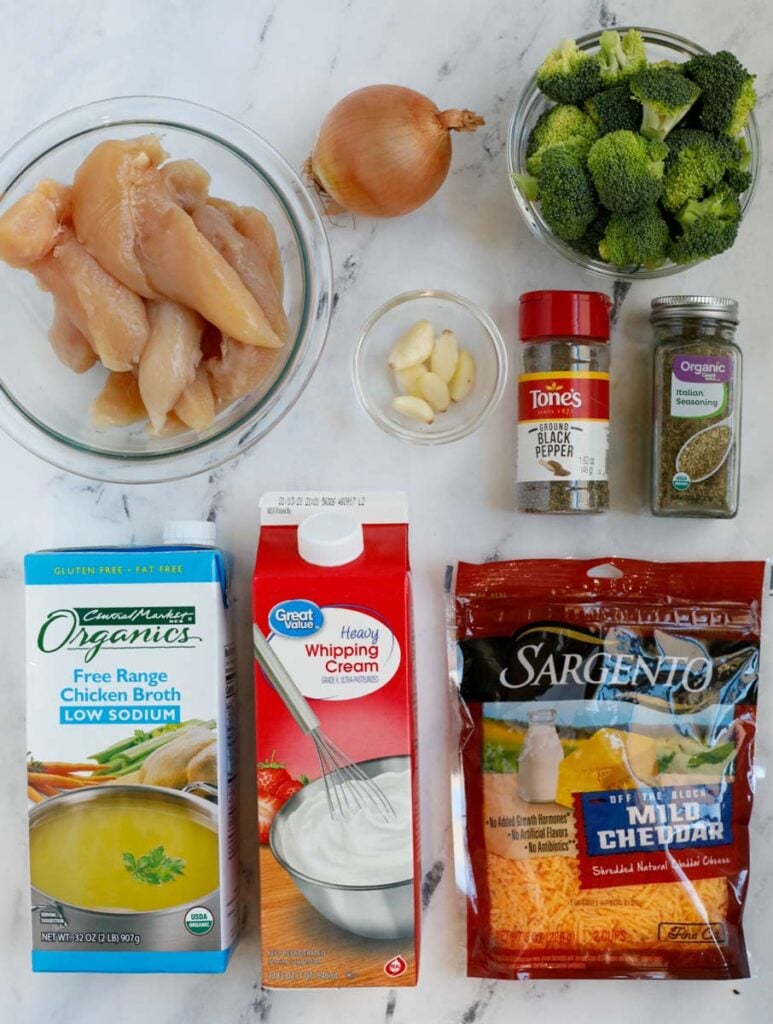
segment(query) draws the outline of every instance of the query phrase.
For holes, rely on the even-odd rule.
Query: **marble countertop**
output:
[[[514,384],[480,433],[443,449],[409,447],[380,433],[357,406],[349,376],[353,342],[365,317],[391,294],[435,286],[466,294],[495,316],[515,357],[517,296],[534,287],[598,287],[600,283],[559,260],[532,238],[514,207],[506,176],[503,149],[509,115],[530,72],[557,38],[630,21],[669,28],[715,49],[730,47],[759,73],[762,136],[771,133],[773,7],[759,0],[742,0],[731,9],[695,0],[536,1],[376,0],[155,0],[6,3],[0,79],[0,149],[59,111],[105,96],[144,93],[178,96],[219,108],[260,132],[296,166],[302,165],[324,112],[348,90],[378,80],[417,87],[443,106],[469,106],[487,117],[479,136],[456,139],[451,177],[428,207],[402,220],[345,222],[330,227],[338,301],[323,362],[293,413],[250,452],[212,473],[175,484],[131,487],[95,483],[56,471],[0,436],[0,644],[3,666],[3,737],[0,754],[0,1001],[3,1020],[32,1024],[255,1022],[321,1024],[325,1021],[448,1022],[648,1022],[677,1012],[690,1019],[755,1024],[772,1019],[773,959],[769,917],[773,882],[773,795],[769,782],[760,784],[753,827],[753,871],[746,920],[756,979],[745,983],[497,983],[465,979],[462,964],[463,932],[450,871],[446,749],[448,732],[442,603],[443,569],[449,559],[616,554],[655,558],[761,557],[773,553],[773,477],[770,473],[770,286],[769,231],[773,209],[770,164],[765,163],[751,219],[732,253],[669,281],[615,285],[612,477],[614,511],[602,519],[559,520],[518,516],[514,511]],[[241,638],[242,758],[248,780],[252,758],[248,588],[256,541],[258,496],[269,488],[404,488],[410,497],[416,613],[425,862],[438,882],[425,915],[421,980],[417,989],[271,993],[260,988],[252,793],[244,801],[245,930],[233,963],[224,977],[34,976],[29,972],[21,561],[25,551],[52,545],[138,543],[154,540],[165,518],[216,517],[221,542],[235,554],[237,617]],[[646,315],[652,295],[681,291],[729,294],[741,302],[740,340],[748,358],[741,513],[733,522],[656,521],[645,512],[649,337]],[[773,701],[762,687],[760,757],[769,761],[773,753]]]

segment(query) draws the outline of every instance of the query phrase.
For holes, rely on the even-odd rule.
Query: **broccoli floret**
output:
[[[537,175],[543,153],[556,145],[570,145],[576,147],[580,155],[584,158],[592,142],[599,138],[599,131],[590,117],[574,105],[556,105],[540,116],[528,140],[527,151],[526,168],[529,174]]]
[[[675,263],[687,263],[712,257],[730,248],[735,241],[741,219],[741,208],[737,197],[728,188],[721,186],[703,200],[689,200],[675,217],[684,232],[673,241],[669,249],[669,256]]]
[[[601,138],[592,145],[588,155],[588,168],[601,201],[612,212],[628,212],[657,201],[662,191],[664,163],[668,150],[663,143],[648,140],[633,132],[624,130],[614,132]]]
[[[598,127],[600,136],[620,130],[638,131],[642,121],[642,105],[630,95],[630,88],[626,83],[611,87],[593,96],[585,102],[585,109]]]
[[[628,213],[613,213],[610,217],[605,233],[599,245],[599,253],[603,261],[622,267],[638,266],[655,267],[664,262],[670,238],[668,226],[657,205],[653,204]]]
[[[668,68],[647,68],[632,76],[630,82],[632,95],[642,103],[643,113],[641,132],[645,137],[662,141],[685,115],[698,98],[700,90],[696,83],[674,69]]]
[[[699,55],[684,64],[684,73],[699,86],[702,96],[700,108],[700,120],[703,127],[708,131],[735,137],[744,130],[757,99],[754,84],[755,76],[751,75],[732,53],[724,50],[712,55]]]
[[[596,259],[600,259],[599,245],[604,235],[611,215],[607,210],[601,208],[597,216],[588,227],[583,235],[576,239],[570,241],[571,248],[583,255]]]
[[[542,217],[556,236],[566,241],[572,241],[581,237],[598,213],[598,204],[591,180],[583,160],[572,147],[558,146],[546,151],[543,155],[537,180]]]
[[[749,171],[741,169],[740,167],[735,166],[728,169],[722,181],[734,195],[740,196],[750,188],[752,183],[752,175]]]
[[[537,72],[536,79],[537,86],[545,96],[559,103],[579,105],[586,99],[602,88],[601,67],[598,55],[581,51],[574,40],[566,39],[555,49],[550,52]]]
[[[662,201],[665,208],[672,212],[678,210],[690,199],[699,199],[707,192],[716,187],[728,171],[739,163],[741,156],[739,148],[735,142],[726,137],[718,137],[701,130],[689,129],[677,129],[668,138],[668,155],[665,167]]]
[[[615,83],[644,68],[647,62],[645,43],[641,33],[635,29],[629,29],[622,38],[616,30],[605,30],[601,35],[599,45],[599,58],[601,65],[601,78],[606,83]]]

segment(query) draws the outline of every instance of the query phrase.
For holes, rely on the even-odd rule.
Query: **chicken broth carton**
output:
[[[32,963],[34,971],[161,972],[224,972],[236,937],[238,917],[238,853],[234,711],[236,689],[227,626],[227,561],[215,546],[211,524],[167,524],[164,547],[49,550],[25,556],[29,834],[33,947]]]
[[[398,494],[270,493],[261,500],[261,528],[253,586],[254,637],[256,652],[257,779],[263,985],[272,988],[300,988],[416,985],[418,969],[420,880],[408,535],[405,497]]]

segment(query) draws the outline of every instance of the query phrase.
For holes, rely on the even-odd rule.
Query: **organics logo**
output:
[[[40,627],[37,638],[37,647],[42,653],[50,654],[64,649],[84,651],[84,662],[91,662],[104,649],[144,649],[192,647],[202,642],[202,638],[189,629],[196,621],[195,607],[191,606],[134,606],[136,607],[62,608],[50,612]]]
[[[533,410],[548,408],[568,408],[579,409],[582,405],[582,394],[573,388],[565,391],[562,384],[553,381],[543,388],[534,388],[529,390]]]
[[[408,966],[406,960],[401,955],[397,955],[384,965],[384,972],[390,977],[398,977],[406,972]]]
[[[314,634],[322,628],[324,621],[324,615],[319,606],[313,602],[305,599],[296,599],[282,602],[273,607],[269,614],[269,626],[274,633],[289,637],[300,637]]]

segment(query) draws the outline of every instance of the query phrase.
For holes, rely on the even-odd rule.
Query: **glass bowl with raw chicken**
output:
[[[313,201],[297,174],[272,147],[248,128],[218,112],[179,100],[139,97],[108,100],[67,112],[32,131],[0,159],[0,307],[5,337],[0,349],[0,426],[26,448],[55,465],[88,477],[125,482],[147,482],[177,478],[210,469],[245,450],[276,424],[300,396],[322,353],[331,312],[332,274],[325,231]]]

